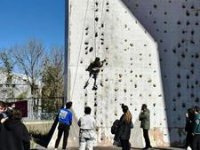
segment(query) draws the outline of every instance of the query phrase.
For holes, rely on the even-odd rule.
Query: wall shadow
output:
[[[184,0],[180,1],[174,0],[120,0],[126,6],[133,16],[137,18],[140,23],[153,38],[157,42],[159,54],[161,71],[162,80],[164,92],[166,111],[168,123],[170,141],[171,145],[176,145],[184,141],[185,136],[184,132],[185,120],[185,113],[187,108],[191,107],[195,105],[199,105],[200,89],[200,70],[197,68],[200,64],[199,58],[200,54],[199,48],[200,46],[200,27],[199,29],[200,20],[199,18],[200,12],[198,9],[200,6],[200,1],[196,0],[189,0],[191,1]]]

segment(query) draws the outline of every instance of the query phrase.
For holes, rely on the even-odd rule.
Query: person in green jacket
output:
[[[195,108],[194,122],[193,127],[193,135],[192,146],[192,150],[200,150],[200,109],[197,105]]]
[[[145,140],[145,144],[146,144],[144,149],[152,148],[149,137],[149,133],[148,132],[150,128],[150,113],[149,109],[148,109],[146,104],[143,104],[141,108],[141,113],[140,111],[139,119],[141,122],[141,126],[140,126],[143,130],[143,136]]]

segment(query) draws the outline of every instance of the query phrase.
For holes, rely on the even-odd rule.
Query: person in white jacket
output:
[[[91,114],[91,108],[89,107],[85,107],[84,111],[85,113],[85,115],[79,119],[78,124],[80,128],[79,138],[79,142],[80,146],[79,145],[79,150],[93,150],[94,142],[96,138],[96,122],[93,116],[89,115]]]

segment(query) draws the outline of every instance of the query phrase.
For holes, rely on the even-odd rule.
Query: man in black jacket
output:
[[[22,114],[20,110],[15,109],[10,113],[12,113],[10,117],[6,119],[4,123],[3,122],[5,129],[4,127],[5,133],[5,143],[2,145],[6,146],[6,150],[30,150],[30,136],[26,127],[21,120],[22,118]]]

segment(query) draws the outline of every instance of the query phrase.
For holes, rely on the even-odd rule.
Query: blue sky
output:
[[[58,46],[64,46],[64,9],[64,0],[0,0],[0,48],[8,48],[14,45],[19,44],[24,44],[28,40],[32,39],[36,39],[42,42],[45,47]]]

